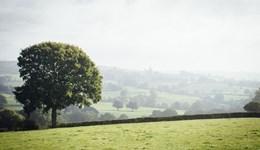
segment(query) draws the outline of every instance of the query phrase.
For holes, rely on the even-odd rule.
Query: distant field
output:
[[[169,104],[169,105],[173,103],[178,101],[179,102],[186,102],[190,104],[194,103],[196,101],[201,99],[199,97],[184,95],[180,95],[172,93],[162,92],[158,92],[158,99],[159,99],[158,101]]]
[[[125,107],[121,109],[120,109],[117,111],[112,105],[112,103],[102,102],[103,103],[98,103],[93,105],[91,105],[102,113],[111,113],[117,117],[121,115],[121,114],[125,114],[130,118],[142,117],[151,115],[153,110],[162,110],[164,109],[154,108],[144,107],[140,107],[136,110],[132,111],[131,109]]]
[[[156,92],[158,97],[157,100],[157,102],[169,104],[169,105],[177,101],[186,102],[191,104],[197,100],[201,99],[198,97],[185,95],[181,95],[167,92]],[[138,95],[149,95],[149,90],[140,89],[136,88],[127,88],[128,94],[128,96],[132,97]],[[103,93],[103,97],[106,98],[114,98],[119,96],[120,95],[120,91],[104,91]]]
[[[5,150],[9,149],[30,150],[34,149],[41,150],[63,149],[100,150],[118,150],[137,149],[141,150],[148,149],[156,150],[175,149],[179,150],[188,149],[200,150],[205,149],[228,150],[233,149],[240,150],[249,149],[256,150],[260,148],[260,119],[215,119],[211,120],[202,120],[180,121],[149,123],[127,124],[83,127],[66,128],[42,130],[36,131],[14,132],[0,133],[0,149]]]

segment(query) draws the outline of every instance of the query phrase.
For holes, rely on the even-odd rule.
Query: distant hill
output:
[[[217,94],[223,94],[225,100],[238,100],[247,99],[248,97],[253,95],[255,90],[260,87],[260,81],[241,80],[237,80],[229,79],[220,76],[183,71],[172,73],[164,73],[150,69],[148,70],[129,70],[113,67],[103,66],[99,66],[103,77],[104,77],[103,84],[103,99],[113,99],[119,96],[122,91],[125,92],[128,99],[135,96],[140,97],[137,99],[142,99],[144,95],[148,95],[152,91],[156,91],[157,95],[157,99],[162,103],[166,103],[170,104],[177,101],[188,102],[193,102],[204,97],[208,97],[207,99]],[[19,73],[17,63],[16,61],[0,61],[0,76],[11,76],[15,75],[16,80],[20,80],[18,74]],[[10,85],[8,82],[6,85]]]
[[[193,109],[187,111],[196,114],[196,113],[207,112],[235,112],[243,110],[243,106],[254,96],[254,92],[260,87],[260,82],[256,80],[237,80],[211,74],[182,71],[171,73],[164,73],[150,69],[146,70],[130,70],[113,67],[103,66],[98,66],[102,74],[103,78],[102,101],[105,102],[112,103],[117,100],[119,100],[125,103],[129,101],[134,101],[143,107],[162,108],[166,108],[171,107],[176,109],[185,110],[191,108]],[[16,61],[0,61],[0,83],[10,88],[20,85],[22,82],[19,76],[18,66]]]

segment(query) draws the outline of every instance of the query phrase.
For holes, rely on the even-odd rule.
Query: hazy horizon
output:
[[[58,1],[40,0],[36,1],[30,0],[2,0],[0,3],[0,44],[1,48],[0,53],[0,60],[16,60],[19,55],[20,50],[34,44],[45,41],[54,41],[67,43],[76,45],[84,49],[96,64],[100,66],[112,66],[121,68],[142,70],[151,68],[160,71],[172,71],[176,70],[195,71],[213,71],[236,72],[259,72],[260,60],[259,42],[260,38],[260,10],[258,9],[260,5],[260,1],[254,0],[250,1],[242,0],[216,0],[210,1],[202,0],[194,1],[166,0],[162,1],[156,0],[114,0],[110,1],[100,0],[96,1],[92,0],[70,0]]]

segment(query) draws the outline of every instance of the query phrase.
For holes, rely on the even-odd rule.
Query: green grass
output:
[[[115,125],[95,126],[83,127],[67,128],[53,129],[34,131],[14,132],[0,133],[0,149],[5,150],[9,149],[30,150],[34,149],[41,150],[48,150],[57,149],[65,150],[69,149],[82,150],[121,150],[136,149],[143,150],[147,149],[156,150],[170,150],[174,149],[187,150],[201,150],[214,149],[218,150],[233,149],[240,150],[249,149],[256,150],[260,148],[260,119],[217,119],[213,120],[204,120],[182,121],[163,122],[151,123],[125,124]]]

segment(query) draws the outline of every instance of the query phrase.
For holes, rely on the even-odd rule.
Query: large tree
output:
[[[101,100],[101,91],[102,77],[97,68],[90,58],[85,54],[81,48],[71,45],[53,42],[45,42],[38,44],[26,48],[22,50],[18,59],[18,63],[20,75],[24,82],[23,86],[16,87],[14,92],[16,99],[24,105],[24,110],[28,115],[37,108],[41,109],[45,112],[51,111],[52,123],[52,127],[56,127],[57,114],[57,110],[63,109],[70,105],[76,105],[80,107],[84,106],[88,106]]]

